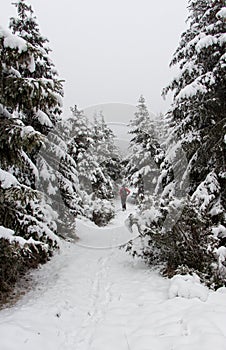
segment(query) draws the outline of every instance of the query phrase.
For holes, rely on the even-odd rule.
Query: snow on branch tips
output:
[[[5,189],[9,188],[13,186],[19,185],[19,183],[16,178],[16,177],[11,174],[8,172],[4,170],[0,169],[0,184],[3,189]]]
[[[0,38],[4,38],[3,40],[3,44],[5,48],[18,49],[19,53],[20,53],[23,51],[27,51],[28,47],[27,42],[23,39],[13,34],[8,30],[3,29],[0,25]]]
[[[16,242],[21,246],[19,247],[24,248],[24,246],[28,244],[32,244],[37,245],[37,244],[42,245],[44,245],[43,242],[37,241],[32,238],[31,237],[27,240],[19,236],[16,236],[14,231],[10,229],[3,227],[5,226],[0,226],[0,239],[2,238],[8,240],[11,244],[12,242]]]
[[[191,199],[195,204],[200,205],[200,209],[202,210],[206,210],[211,202],[215,197],[217,192],[218,193],[219,193],[220,187],[217,179],[217,175],[213,172],[212,172],[207,175],[207,176],[205,180],[199,185],[194,193],[191,198]]]
[[[195,81],[190,84],[189,84],[182,89],[181,90],[176,97],[176,100],[180,100],[188,98],[191,98],[199,93],[206,93],[207,91],[206,87],[199,82],[197,81]]]
[[[216,17],[217,15],[217,18],[221,18],[222,20],[226,21],[226,7],[224,7],[217,13]]]
[[[207,35],[203,37],[197,42],[197,43],[195,47],[197,52],[199,53],[203,48],[207,48],[212,45],[217,43],[217,39],[213,36],[211,35]]]

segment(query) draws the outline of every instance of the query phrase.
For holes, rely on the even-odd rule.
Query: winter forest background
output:
[[[179,73],[163,90],[163,96],[173,92],[173,103],[165,115],[160,114],[154,119],[148,110],[145,99],[141,94],[138,101],[136,113],[127,128],[131,137],[130,146],[125,157],[116,146],[115,136],[101,112],[96,113],[91,121],[75,103],[67,118],[62,118],[63,84],[51,59],[48,41],[40,32],[37,20],[30,5],[25,0],[15,1],[18,17],[12,18],[8,29],[0,27],[0,178],[0,292],[1,304],[6,301],[15,284],[28,270],[48,261],[59,246],[60,240],[77,240],[76,218],[87,218],[99,226],[106,226],[115,215],[114,200],[123,181],[133,190],[132,198],[137,212],[127,218],[127,226],[137,225],[140,237],[122,247],[128,252],[145,260],[147,264],[160,266],[162,275],[170,277],[176,274],[196,273],[204,284],[213,289],[225,286],[226,276],[226,165],[226,9],[224,0],[189,0],[189,11],[188,28],[182,35],[171,64],[179,66]]]

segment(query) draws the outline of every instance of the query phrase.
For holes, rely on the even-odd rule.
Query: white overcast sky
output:
[[[188,14],[187,10],[188,0],[63,0],[28,0],[35,12],[41,33],[49,39],[51,48],[53,52],[51,56],[61,77],[66,80],[65,89],[64,107],[66,111],[75,104],[82,108],[94,105],[114,102],[125,104],[135,105],[141,93],[145,96],[149,108],[155,113],[167,110],[170,101],[164,102],[161,96],[161,90],[172,78],[175,73],[169,66],[172,56],[178,45],[181,33],[187,28],[185,22]],[[4,27],[8,26],[10,16],[14,16],[16,12],[11,0],[1,0],[0,23]]]

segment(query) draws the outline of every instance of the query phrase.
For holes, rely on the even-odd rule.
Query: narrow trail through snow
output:
[[[109,248],[122,240],[126,240],[131,235],[123,224],[126,217],[133,208],[129,207],[127,213],[118,212],[117,218],[106,228],[99,229],[89,223],[80,221],[78,225],[78,233],[81,237],[79,242],[83,244],[63,243],[59,254],[55,255],[51,261],[33,273],[34,288],[29,292],[14,307],[0,311],[0,350],[151,350],[192,350],[209,349],[225,350],[226,341],[224,325],[226,320],[225,312],[222,308],[226,306],[225,293],[210,293],[207,301],[203,302],[199,299],[169,298],[168,293],[170,282],[159,275],[157,271],[151,270],[140,261],[134,259],[123,251],[116,248]],[[95,249],[98,247],[107,245],[109,249]]]

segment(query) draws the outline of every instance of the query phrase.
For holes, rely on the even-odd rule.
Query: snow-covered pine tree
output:
[[[81,208],[77,193],[78,179],[76,167],[74,160],[67,152],[67,145],[62,138],[62,130],[64,126],[56,124],[61,111],[62,82],[57,79],[55,69],[48,57],[49,50],[42,46],[46,39],[42,40],[31,8],[23,0],[17,3],[20,19],[10,21],[15,33],[19,33],[23,38],[1,28],[0,33],[0,101],[1,153],[0,162],[1,178],[0,182],[1,238],[2,253],[1,258],[2,275],[6,277],[7,283],[3,278],[0,282],[3,294],[9,290],[18,277],[30,267],[46,261],[59,241],[57,235],[70,236],[71,231],[75,238],[75,217]],[[19,257],[16,265],[14,256]]]
[[[77,164],[73,157],[73,152],[71,152],[71,140],[74,136],[73,127],[73,122],[71,118],[62,120],[58,123],[54,133],[54,138],[58,139],[58,145],[61,152],[60,156],[58,157],[59,161],[58,167],[59,175],[59,187],[61,195],[65,204],[75,216],[81,215],[84,216],[84,208],[86,204],[86,194],[82,191],[80,187],[77,168]],[[55,140],[54,144],[57,143]],[[54,152],[57,153],[57,151]]]
[[[62,82],[59,78],[55,67],[49,56],[51,50],[48,46],[48,39],[44,37],[40,34],[39,27],[31,6],[27,4],[25,0],[19,0],[14,3],[17,10],[17,17],[10,19],[10,28],[12,32],[25,40],[30,46],[31,56],[30,54],[29,62],[20,65],[19,70],[20,76],[27,79],[30,83],[27,93],[24,97],[23,103],[18,105],[19,111],[23,112],[23,120],[26,125],[31,125],[37,130],[43,133],[48,132],[56,123],[59,119],[62,109],[62,101],[63,91]],[[33,93],[33,99],[28,98]]]
[[[226,12],[225,1],[221,0],[195,1],[191,0],[189,4],[190,12],[190,27],[182,36],[181,41],[172,61],[172,64],[180,63],[181,74],[168,87],[165,92],[172,90],[174,94],[174,104],[171,112],[172,120],[175,126],[172,132],[178,139],[187,155],[188,165],[186,170],[190,178],[190,185],[188,189],[190,205],[194,206],[200,218],[207,218],[210,230],[218,241],[219,247],[226,233],[226,219],[225,215],[226,203],[226,176],[225,169],[226,157],[224,136],[226,128],[226,58],[225,54],[226,44]],[[220,261],[219,268],[214,274],[222,274],[221,278],[226,277],[226,272]],[[223,260],[221,255],[219,261]],[[216,250],[216,260],[218,255]]]
[[[126,167],[126,174],[131,186],[135,187],[137,194],[137,199],[139,203],[148,201],[153,193],[157,179],[159,171],[158,165],[161,160],[162,154],[157,135],[155,132],[155,123],[150,116],[143,96],[141,95],[138,102],[137,111],[135,114],[135,118],[130,122],[130,129],[129,133],[133,135],[133,137],[130,142],[130,153],[128,157],[128,163]]]
[[[28,92],[32,94],[32,99],[28,98],[29,105],[23,105],[18,107],[20,117],[26,125],[32,125],[37,130],[48,137],[43,139],[42,147],[37,152],[33,152],[31,156],[37,167],[39,172],[39,178],[36,182],[36,188],[44,193],[48,199],[48,203],[58,212],[58,218],[57,222],[58,230],[66,234],[74,230],[75,215],[78,214],[80,208],[79,201],[77,197],[77,184],[76,173],[73,160],[67,153],[67,147],[58,128],[64,129],[59,123],[61,111],[63,91],[62,86],[62,82],[59,78],[55,67],[49,56],[51,50],[48,46],[48,39],[41,35],[37,21],[31,6],[27,4],[25,0],[19,0],[14,3],[17,9],[17,17],[10,20],[10,27],[12,31],[26,41],[29,45],[31,52],[31,56],[27,65],[24,64],[19,67],[19,72],[21,77],[31,82],[34,90],[38,94],[34,94],[33,90]],[[64,168],[68,168],[66,172]]]
[[[180,64],[181,74],[165,89],[164,94],[171,90],[174,92],[174,105],[170,113],[173,123],[179,125],[174,128],[174,133],[178,138],[183,139],[183,145],[190,163],[189,171],[190,175],[190,185],[189,190],[190,194],[194,194],[199,184],[204,181],[210,172],[216,172],[218,180],[221,184],[221,190],[225,193],[225,182],[221,175],[224,171],[224,132],[226,112],[226,103],[225,99],[226,91],[226,65],[225,50],[226,44],[225,1],[190,1],[190,27],[183,35],[179,46],[170,65]]]
[[[37,169],[30,155],[37,151],[40,147],[43,141],[43,136],[32,127],[24,125],[17,112],[19,105],[23,106],[24,100],[23,93],[29,90],[29,84],[28,80],[20,75],[19,66],[29,64],[31,56],[31,46],[23,39],[11,34],[8,30],[0,29],[0,141],[1,154],[0,159],[0,225],[1,229],[0,238],[1,251],[0,298],[4,296],[11,290],[12,286],[21,274],[25,272],[29,267],[34,267],[41,262],[45,262],[52,253],[53,248],[57,246],[56,226],[53,219],[55,215],[50,206],[48,206],[42,193],[35,190],[35,182],[38,175]]]
[[[226,161],[225,144],[226,110],[226,58],[225,54],[226,40],[226,9],[224,0],[189,0],[189,7],[190,13],[188,30],[182,34],[181,41],[172,61],[172,65],[179,64],[180,70],[179,74],[165,90],[164,94],[172,90],[174,94],[174,102],[167,115],[169,130],[165,159],[161,166],[161,172],[158,182],[158,186],[162,185],[161,208],[149,223],[149,233],[146,246],[141,254],[149,259],[153,254],[153,249],[157,249],[157,256],[166,263],[166,274],[171,275],[177,271],[182,272],[196,271],[207,284],[213,287],[224,284],[226,275],[225,261],[226,255],[225,239],[226,235],[226,219],[225,215],[226,203],[226,180],[225,165]]]
[[[46,136],[35,159],[37,168],[40,176],[36,182],[36,188],[44,194],[45,194],[46,200],[57,213],[56,221],[58,234],[65,238],[70,237],[75,238],[75,219],[77,216],[82,214],[82,209],[78,178],[77,165],[73,158],[68,151],[67,139],[65,137],[66,121],[62,120],[55,125],[54,129],[50,130],[47,138]]]
[[[91,126],[88,120],[83,111],[79,110],[76,105],[75,107],[71,109],[73,121],[73,130],[74,134],[71,140],[70,145],[70,151],[77,165],[78,175],[79,173],[79,179],[82,189],[86,191],[88,194],[92,194],[101,199],[108,198],[109,183],[107,183],[106,179],[98,162],[97,157],[95,151],[95,146],[92,133]]]
[[[114,215],[113,208],[109,201],[109,199],[113,198],[112,187],[112,183],[110,177],[104,171],[98,160],[97,146],[98,146],[93,137],[94,135],[92,127],[84,113],[76,107],[71,108],[72,116],[67,120],[71,122],[72,128],[70,132],[71,138],[68,144],[68,154],[76,161],[80,190],[83,195],[84,205],[86,209],[86,215],[92,219],[99,225],[106,224]],[[87,195],[89,196],[88,203],[87,202]],[[84,196],[85,192],[86,196]]]
[[[115,144],[115,136],[113,132],[110,128],[105,121],[102,111],[98,112],[100,113],[95,113],[94,117],[93,130],[93,136],[95,143],[98,162],[101,166],[105,175],[110,177],[111,182],[114,182],[121,178],[122,178],[121,157],[118,149]],[[111,187],[113,188],[113,183]]]

